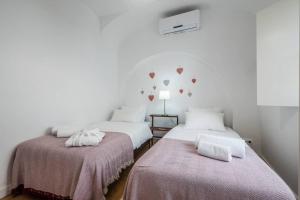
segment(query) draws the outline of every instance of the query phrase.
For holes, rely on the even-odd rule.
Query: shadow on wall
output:
[[[232,119],[233,115],[232,106],[230,102],[231,96],[226,88],[226,83],[223,81],[222,74],[218,73],[215,69],[204,61],[193,55],[183,52],[163,52],[146,58],[137,63],[127,74],[123,74],[123,78],[124,82],[121,86],[121,95],[125,104],[132,105],[147,104],[149,114],[154,113],[163,113],[163,101],[159,99],[159,90],[170,90],[170,98],[166,103],[166,110],[167,114],[179,114],[181,123],[184,121],[183,116],[188,107],[199,106],[203,107],[216,106],[225,110],[225,121],[228,126],[232,126]]]

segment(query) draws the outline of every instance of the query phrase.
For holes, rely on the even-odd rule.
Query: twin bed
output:
[[[205,157],[198,154],[194,146],[194,142],[198,134],[208,134],[217,135],[234,138],[241,138],[236,132],[229,128],[222,132],[218,131],[185,129],[183,125],[179,125],[170,131],[164,138],[159,141],[141,158],[136,162],[130,173],[124,195],[124,200],[175,200],[179,199],[200,200],[296,200],[294,195],[286,184],[249,146],[246,146],[246,155],[244,159],[235,158],[230,162],[225,162]]]
[[[65,142],[68,138],[60,138],[50,135],[40,137],[21,143],[17,148],[12,172],[12,188],[15,188],[14,192],[22,191],[36,194],[44,199],[63,199],[86,200],[96,200],[105,199],[104,195],[107,191],[107,186],[117,179],[121,170],[125,168],[134,162],[134,150],[136,150],[152,138],[151,132],[147,123],[115,122],[107,122],[96,124],[90,127],[96,127],[105,132],[105,136],[99,145],[95,146],[68,148],[65,147]]]
[[[198,134],[206,134],[231,138],[240,139],[240,135],[230,128],[226,128],[222,131],[205,130],[196,128],[186,128],[186,125],[180,125],[172,129],[135,163],[129,175],[124,193],[124,200],[176,200],[180,199],[203,200],[296,200],[293,194],[285,182],[246,144],[246,156],[242,159],[234,158],[229,162],[224,162],[199,155],[194,144]],[[90,147],[74,148],[66,148],[64,144],[67,138],[59,138],[49,135],[37,138],[21,143],[17,148],[13,169],[12,187],[38,194],[48,199],[100,200],[105,198],[108,185],[118,178],[121,170],[134,162],[134,151],[153,138],[147,122],[124,122],[110,121],[92,125],[91,128],[97,128],[107,133],[99,145]],[[224,114],[218,114],[223,123]],[[193,119],[199,127],[199,121]],[[211,126],[209,120],[203,120]],[[134,115],[130,116],[135,119]]]

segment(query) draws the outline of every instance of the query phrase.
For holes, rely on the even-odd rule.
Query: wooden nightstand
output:
[[[163,118],[176,119],[176,125],[178,125],[179,121],[178,115],[168,115],[156,114],[152,114],[150,115],[151,119],[151,126],[150,128],[153,135],[152,142],[153,145],[153,139],[160,139],[164,136],[162,135],[155,135],[155,131],[164,132],[166,133],[172,129],[173,127],[156,126],[155,125],[155,118]]]

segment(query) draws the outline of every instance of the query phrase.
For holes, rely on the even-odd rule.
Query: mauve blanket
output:
[[[281,178],[262,160],[257,155],[250,147],[247,147],[245,159],[233,158],[232,162],[226,162],[215,160],[199,155],[191,142],[172,139],[161,139],[158,143],[153,146],[143,157],[138,160],[132,169],[125,189],[124,200],[295,200],[293,193]]]
[[[107,133],[102,141],[96,146],[67,148],[64,145],[67,138],[57,138],[53,136],[44,136],[21,143],[17,148],[16,155],[13,165],[12,182],[13,189],[23,184],[25,188],[30,188],[62,196],[71,198],[75,200],[96,200],[105,199],[104,195],[106,187],[116,179],[117,179],[121,170],[132,163],[134,159],[133,154],[133,146],[129,136],[122,133]]]

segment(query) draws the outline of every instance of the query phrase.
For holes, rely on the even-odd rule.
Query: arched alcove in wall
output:
[[[121,95],[125,104],[132,105],[146,104],[148,108],[148,113],[163,113],[163,101],[159,99],[159,90],[170,90],[170,98],[166,103],[166,110],[168,114],[180,114],[180,121],[184,121],[183,113],[190,107],[200,106],[203,107],[216,106],[224,109],[225,113],[226,124],[232,126],[232,107],[230,103],[231,96],[226,88],[221,74],[211,66],[204,61],[194,55],[179,51],[177,52],[164,52],[147,57],[138,62],[127,74],[123,74],[124,78],[124,82],[121,87]]]
[[[179,98],[179,96],[174,96],[174,92],[172,99],[167,102],[167,112],[181,113],[180,120],[184,121],[182,114],[188,106],[192,105],[204,106],[214,105],[225,108],[225,113],[227,124],[232,121],[233,127],[238,132],[244,137],[252,138],[255,146],[259,149],[260,141],[259,130],[259,124],[257,120],[256,92],[255,85],[256,80],[255,75],[255,28],[255,16],[250,13],[234,13],[229,9],[220,9],[216,7],[205,7],[201,9],[201,30],[189,33],[166,36],[160,36],[157,30],[158,13],[161,11],[158,5],[154,3],[146,10],[140,11],[131,11],[121,16],[114,20],[104,28],[102,34],[108,37],[104,41],[112,40],[114,42],[109,44],[109,49],[114,44],[117,50],[118,60],[119,103],[135,105],[143,103],[147,103],[149,108],[148,113],[163,113],[163,101],[150,102],[139,94],[143,82],[149,81],[146,71],[142,72],[142,68],[152,70],[151,67],[155,69],[158,65],[150,64],[150,62],[163,64],[167,59],[173,62],[172,67],[176,68],[180,64],[180,57],[184,60],[191,60],[196,65],[201,67],[189,67],[197,71],[202,72],[201,75],[204,82],[199,86],[208,85],[197,90],[192,99]],[[154,86],[150,84],[142,87],[150,88]],[[124,26],[129,20],[132,24]],[[136,85],[130,86],[130,81]],[[184,64],[185,69],[189,65]],[[136,75],[145,73],[143,76]]]

